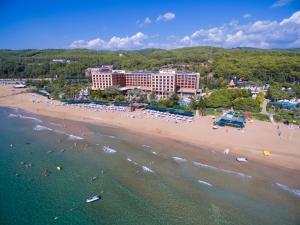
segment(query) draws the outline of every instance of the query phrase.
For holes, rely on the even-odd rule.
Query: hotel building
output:
[[[199,84],[200,74],[198,73],[177,72],[176,69],[162,69],[158,72],[129,72],[122,70],[113,70],[112,66],[102,66],[98,68],[90,68],[86,69],[86,75],[92,77],[92,90],[103,90],[108,87],[114,85],[119,86],[121,90],[128,90],[138,88],[148,92],[154,91],[157,95],[163,98],[168,96],[172,91],[181,95],[194,95],[198,93],[199,89]]]

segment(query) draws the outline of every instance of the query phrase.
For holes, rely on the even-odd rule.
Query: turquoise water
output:
[[[199,162],[194,164],[192,159],[184,160],[181,155],[173,153],[183,151],[186,146],[176,143],[162,142],[128,133],[117,129],[87,125],[82,125],[94,133],[93,137],[79,140],[62,133],[63,129],[59,126],[48,123],[45,118],[37,117],[15,109],[0,108],[0,224],[9,225],[83,224],[87,225],[118,224],[148,224],[253,224],[300,224],[300,196],[295,187],[276,185],[277,180],[266,178],[261,174],[258,168],[252,170],[250,163],[243,168],[238,168],[229,162],[222,164]],[[99,193],[103,200],[89,204],[85,203],[86,198]],[[209,151],[202,151],[203,159],[208,157],[219,158]],[[103,146],[109,146],[117,152],[103,152]],[[49,172],[49,177],[42,174],[46,168]],[[63,171],[57,171],[55,166],[62,166]],[[29,163],[33,164],[31,168],[25,168]],[[91,177],[98,177],[93,182]],[[52,130],[47,129],[40,126],[51,128]]]

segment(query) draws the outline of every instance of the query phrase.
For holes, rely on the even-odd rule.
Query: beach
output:
[[[291,128],[283,124],[279,124],[281,134],[279,137],[277,125],[268,122],[264,122],[255,120],[251,123],[248,122],[245,129],[240,130],[235,128],[225,127],[216,130],[212,129],[212,120],[211,116],[196,116],[192,123],[176,123],[157,118],[146,118],[142,111],[128,112],[103,111],[97,112],[74,106],[60,106],[58,101],[49,101],[46,97],[38,96],[39,102],[33,102],[31,93],[17,93],[26,91],[23,89],[14,89],[10,86],[2,86],[0,89],[0,105],[19,108],[35,114],[63,119],[79,121],[95,124],[123,128],[139,134],[148,135],[166,138],[176,141],[183,142],[204,148],[214,149],[216,151],[223,152],[226,148],[230,149],[230,153],[248,158],[262,163],[294,170],[300,171],[300,130],[296,127]],[[264,157],[261,152],[266,149],[271,153],[271,157]],[[197,158],[197,151],[192,152],[183,152],[183,153]]]
[[[247,134],[263,128],[267,131],[272,129],[277,139],[277,127],[268,127],[269,123],[254,122],[246,125],[245,131],[227,128],[212,130],[210,117],[194,118],[192,122],[176,122],[163,118],[153,117],[143,111],[129,112],[111,110],[97,111],[93,109],[76,106],[62,106],[61,103],[28,93],[23,89],[12,91],[6,87],[6,97],[0,99],[1,104],[0,111],[0,179],[0,206],[2,210],[0,221],[4,224],[83,224],[91,225],[102,224],[171,224],[273,224],[297,224],[300,220],[299,214],[300,188],[300,175],[297,163],[290,159],[294,148],[285,148],[286,152],[279,152],[278,156],[273,158],[273,150],[269,149],[272,155],[264,158],[260,149],[251,150],[250,146],[259,148],[258,141],[248,146],[249,150],[240,149],[235,143],[242,145],[246,143]],[[86,198],[97,194],[101,195],[102,199],[94,203],[85,203]],[[248,163],[239,163],[234,159],[238,156],[245,156],[249,159]],[[235,138],[244,137],[230,145],[226,137]],[[223,153],[225,147],[231,149],[228,155]],[[289,140],[294,142],[298,129]],[[288,134],[281,128],[283,137]],[[226,145],[221,144],[221,137]],[[259,138],[259,134],[251,138]]]

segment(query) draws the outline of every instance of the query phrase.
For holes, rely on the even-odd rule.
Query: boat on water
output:
[[[244,157],[237,157],[236,160],[240,162],[248,162],[248,159]]]
[[[96,195],[91,197],[90,197],[86,199],[86,203],[89,203],[97,201],[101,199],[101,196],[100,195]]]
[[[216,129],[220,128],[218,127],[220,126],[215,125],[211,128]]]

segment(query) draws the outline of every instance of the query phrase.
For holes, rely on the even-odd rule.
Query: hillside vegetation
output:
[[[62,50],[58,49],[36,50],[0,50],[0,78],[31,78],[52,77],[59,75],[68,78],[84,78],[84,70],[88,67],[98,66],[104,64],[114,65],[115,69],[140,70],[152,70],[157,71],[160,67],[169,66],[175,67],[181,70],[200,72],[203,77],[210,73],[217,79],[229,79],[230,77],[237,76],[246,80],[268,82],[300,82],[300,50],[270,50],[248,49],[239,48],[237,49],[227,49],[212,47],[192,47],[172,50],[152,49],[146,49],[134,51],[101,51],[81,49],[82,50]],[[64,59],[72,61],[65,63],[52,62],[52,59]]]

